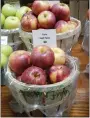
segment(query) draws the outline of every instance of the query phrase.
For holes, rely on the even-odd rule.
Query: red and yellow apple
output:
[[[53,83],[60,82],[67,78],[69,76],[70,72],[70,70],[67,66],[63,65],[55,65],[51,67],[49,71],[49,77],[51,82]]]
[[[31,61],[32,65],[45,69],[48,68],[53,65],[54,61],[54,53],[50,47],[43,45],[41,45],[36,47],[32,50],[31,55]]]
[[[65,64],[66,60],[65,52],[61,49],[59,48],[52,48],[52,49],[54,53],[55,58],[54,65],[56,65]]]
[[[33,12],[29,12],[27,13],[22,17],[21,22],[21,26],[22,30],[26,31],[27,32],[32,32],[32,30],[36,30],[37,28],[38,23],[37,18],[31,13]]]
[[[30,54],[29,52],[22,50],[17,50],[19,51],[15,51],[10,55],[9,60],[9,66],[12,71],[17,75],[21,75],[22,73],[22,71],[23,73],[25,69],[26,69],[31,65]]]
[[[50,8],[49,2],[48,1],[36,0],[35,0],[32,5],[32,10],[35,15],[39,15],[42,11],[49,10]]]
[[[55,25],[56,33],[63,33],[68,31],[69,30],[68,23],[66,21],[62,20],[58,21]]]
[[[71,20],[67,22],[68,24],[69,31],[70,30],[72,30],[76,28],[78,24],[74,21],[71,21]]]
[[[61,20],[68,21],[70,17],[70,10],[68,5],[64,3],[56,3],[58,4],[54,4],[51,9],[51,10],[55,15],[57,20]]]
[[[27,84],[31,84],[40,85],[45,85],[46,83],[46,74],[44,70],[38,67],[34,66],[30,67],[23,72],[21,76],[21,81]]]
[[[47,29],[53,28],[55,26],[56,20],[55,16],[52,12],[48,11],[45,11],[41,12],[38,16],[38,21],[41,27]]]

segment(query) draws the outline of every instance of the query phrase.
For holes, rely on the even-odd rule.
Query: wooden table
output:
[[[78,78],[77,91],[75,103],[72,107],[72,109],[70,111],[69,116],[72,117],[88,117],[89,115],[89,80],[85,75],[81,73],[79,79]],[[16,117],[23,116],[21,117],[28,116],[25,113],[21,114],[14,113],[10,108],[9,103],[12,98],[11,93],[10,93],[8,88],[6,86],[2,86],[1,89],[1,116],[4,117]],[[75,46],[72,51],[72,55],[78,57],[80,60],[80,70],[83,71],[88,63],[89,61],[89,59],[86,53],[82,50],[81,45],[82,37],[77,44]],[[40,116],[42,115],[40,114],[39,113],[37,110],[38,113],[35,113],[34,117],[35,116],[37,115],[35,114],[39,114],[38,118]]]

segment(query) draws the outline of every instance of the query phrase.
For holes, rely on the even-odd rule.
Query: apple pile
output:
[[[25,13],[21,19],[21,26],[22,30],[26,31],[27,32],[32,32],[32,30],[43,29],[56,29],[56,33],[60,33],[67,32],[67,31],[75,29],[77,26],[77,22],[76,22],[72,20],[70,20],[70,10],[68,5],[64,3],[58,3],[51,6],[49,2],[47,1],[35,0],[32,5],[32,11]]]
[[[8,45],[1,45],[1,60],[0,67],[2,68],[7,64],[8,58],[13,51],[12,47]]]
[[[2,8],[1,19],[1,28],[4,29],[14,29],[19,27],[20,25],[20,21],[23,15],[27,12],[31,10],[29,7],[24,6],[17,10],[14,6],[9,4],[5,4],[5,6],[4,4]]]
[[[71,71],[69,67],[66,64],[66,57],[65,53],[62,49],[58,48],[51,48],[47,46],[43,45],[39,45],[39,46],[32,48],[34,49],[30,52],[23,50],[14,51],[10,56],[9,59],[8,65],[11,71],[15,75],[17,80],[27,84],[40,85],[52,84],[63,81],[65,79],[68,77]]]

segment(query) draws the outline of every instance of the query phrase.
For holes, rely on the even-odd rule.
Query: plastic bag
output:
[[[24,111],[27,113],[28,113],[34,110],[38,109],[47,116],[61,116],[65,110],[70,109],[73,103],[75,97],[76,89],[77,80],[79,75],[79,66],[78,59],[67,55],[67,59],[68,65],[71,69],[71,73],[67,79],[61,82],[59,82],[54,84],[39,86],[41,85],[28,85],[24,83],[20,82],[17,80],[15,78],[9,68],[7,68],[7,72],[6,75],[8,82],[8,86],[13,96],[19,105],[19,106],[23,106],[23,109],[19,109],[19,111],[17,112]],[[16,110],[16,104],[13,105],[12,103],[12,109],[13,107],[14,111],[18,111]]]

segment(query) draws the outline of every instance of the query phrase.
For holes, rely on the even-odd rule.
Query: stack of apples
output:
[[[68,5],[64,3],[58,3],[51,6],[49,2],[47,1],[35,0],[32,5],[32,11],[25,13],[21,20],[21,26],[22,30],[26,31],[27,32],[32,32],[32,30],[43,29],[56,29],[56,33],[60,33],[67,32],[67,31],[75,29],[77,26],[77,22],[74,21],[70,19],[70,10]]]
[[[24,51],[26,50],[21,50],[15,51],[10,55],[8,65],[11,71],[15,75],[17,80],[30,85],[32,84],[35,85],[43,85],[52,84],[63,81],[64,80],[68,77],[71,71],[71,69],[67,66],[66,61],[66,57],[65,53],[62,49],[58,48],[51,48],[47,46],[43,45],[39,45],[39,46],[33,48],[32,52]]]
[[[4,4],[2,8],[1,19],[1,28],[4,29],[14,29],[19,28],[20,24],[20,21],[23,15],[24,14],[29,11],[32,10],[28,7],[24,6],[20,8],[17,10],[14,6],[9,4],[5,4],[5,6]]]

